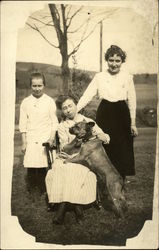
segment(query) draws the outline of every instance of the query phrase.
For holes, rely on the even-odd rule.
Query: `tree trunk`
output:
[[[62,74],[63,88],[63,92],[66,94],[68,94],[69,88],[70,70],[68,64],[68,58],[67,58],[64,56],[62,56],[61,72]]]
[[[63,85],[63,92],[68,95],[69,87],[70,69],[69,70],[68,59],[69,61],[68,53],[67,34],[66,20],[65,13],[65,7],[62,3],[61,7],[62,15],[63,30],[61,29],[60,16],[55,4],[49,4],[49,6],[51,14],[55,28],[56,31],[59,44],[59,48],[62,59],[61,70]]]
[[[60,51],[62,58],[61,70],[63,83],[63,92],[66,94],[68,94],[69,89],[69,85],[70,73],[69,65],[68,60],[69,62],[68,52],[67,35],[64,31],[63,38],[63,39],[61,43],[60,50]]]

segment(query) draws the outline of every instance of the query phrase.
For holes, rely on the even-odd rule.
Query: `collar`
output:
[[[91,141],[97,139],[97,136],[93,136],[95,137],[92,137],[88,139],[83,139],[82,141],[83,143],[89,141]]]
[[[46,94],[44,92],[43,95],[41,97],[37,98],[34,96],[33,95],[32,93],[31,96],[32,99],[37,101],[42,99],[45,98]]]

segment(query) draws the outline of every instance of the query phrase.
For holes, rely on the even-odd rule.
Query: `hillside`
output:
[[[29,76],[31,72],[37,70],[44,73],[46,78],[47,86],[52,88],[56,88],[58,84],[61,84],[61,68],[58,66],[47,64],[38,63],[26,62],[17,62],[16,65],[16,86],[19,88],[28,88],[29,86]],[[134,83],[137,84],[157,84],[157,74],[138,74],[134,75]],[[94,71],[89,71],[77,70],[77,72],[82,73],[88,74],[89,77],[92,78],[96,72]]]
[[[30,73],[37,70],[43,73],[45,73],[44,74],[46,78],[47,87],[54,88],[59,87],[56,85],[61,84],[61,68],[58,66],[47,64],[38,63],[24,62],[17,62],[16,65],[16,84],[17,88],[28,88],[29,86],[29,77]],[[92,78],[93,76],[96,72],[94,71],[89,71],[77,70],[77,72],[83,72],[87,74]],[[71,72],[73,71],[71,68]]]
[[[24,98],[30,94],[29,77],[31,72],[37,69],[45,74],[46,82],[47,84],[45,88],[45,93],[52,97],[56,99],[59,94],[60,94],[60,90],[62,86],[61,73],[60,67],[55,66],[53,65],[37,63],[28,63],[18,62],[16,65],[16,109],[15,122],[18,123],[19,117],[19,105]],[[137,99],[137,124],[139,127],[152,126],[152,127],[157,125],[157,75],[153,74],[152,75],[146,74],[142,74],[138,75],[134,75],[134,79],[136,91]],[[74,91],[74,95],[79,98],[82,94],[91,80],[95,72],[91,71],[87,71],[77,70],[76,73],[76,82]],[[85,115],[94,119],[95,119],[97,107],[100,101],[96,99],[98,98],[94,98],[85,110]]]

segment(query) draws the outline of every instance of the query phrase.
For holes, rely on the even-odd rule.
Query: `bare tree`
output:
[[[79,6],[75,8],[71,5],[66,5],[62,4],[58,5],[52,4],[48,4],[51,15],[45,14],[39,17],[30,16],[27,25],[36,31],[53,47],[59,49],[61,56],[62,60],[61,65],[61,69],[63,84],[63,90],[66,94],[69,89],[70,70],[69,67],[69,58],[75,54],[78,50],[83,42],[92,34],[97,26],[100,22],[114,13],[117,9],[102,12],[103,16],[102,18],[100,12],[100,19],[89,28],[90,21],[92,20],[92,15],[87,12],[87,16],[85,20],[77,26],[73,28],[72,22],[77,16],[84,8],[83,6]],[[47,34],[45,34],[44,30],[45,26],[55,30],[57,38],[57,46],[51,41],[47,38]],[[80,38],[74,43],[70,39],[70,35],[80,33]],[[72,50],[69,51],[68,42],[72,45]],[[39,28],[39,23],[41,25]]]

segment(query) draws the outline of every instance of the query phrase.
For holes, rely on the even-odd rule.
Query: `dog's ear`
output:
[[[94,127],[95,123],[96,122],[89,122],[88,121],[87,126],[90,128]]]

